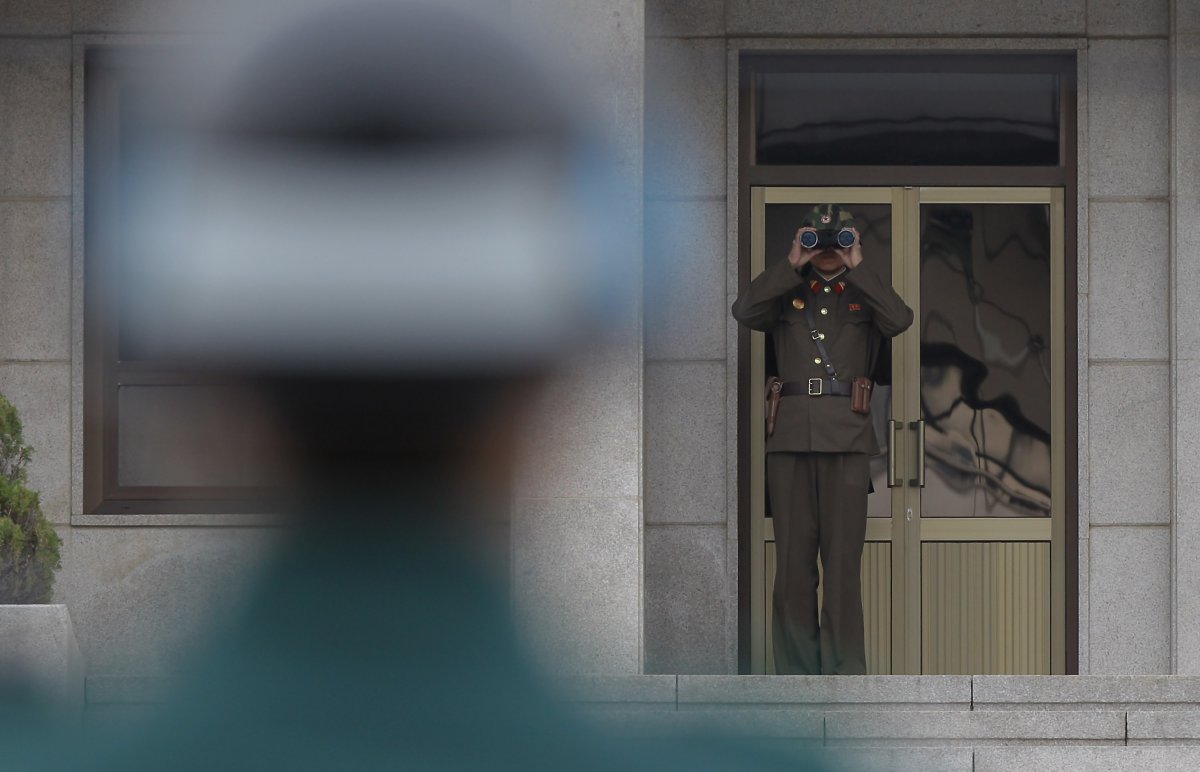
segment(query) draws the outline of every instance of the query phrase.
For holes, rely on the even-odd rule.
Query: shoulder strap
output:
[[[815,317],[812,310],[812,303],[806,302],[804,306],[804,311],[806,320],[810,329],[810,336],[815,344],[825,370],[828,375],[834,380],[838,380],[835,368],[823,342],[823,336],[816,327]]]

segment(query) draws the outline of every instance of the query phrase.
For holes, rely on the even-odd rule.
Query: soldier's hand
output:
[[[854,243],[849,248],[838,248],[837,253],[847,268],[852,269],[857,267],[863,260],[863,256],[861,248],[861,239],[857,229],[853,227],[849,229],[854,233],[855,239]]]
[[[794,269],[798,270],[808,263],[817,254],[823,250],[820,248],[809,249],[804,247],[800,244],[800,238],[802,233],[808,231],[817,231],[812,226],[799,228],[793,240],[791,250],[788,255],[788,260]]]

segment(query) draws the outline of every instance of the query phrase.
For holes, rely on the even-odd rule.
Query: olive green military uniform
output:
[[[798,394],[781,398],[774,434],[767,441],[767,480],[775,528],[776,572],[773,600],[775,665],[778,673],[865,673],[865,652],[859,568],[865,536],[869,474],[868,457],[879,451],[870,415],[851,412],[848,396]],[[828,281],[809,266],[798,272],[784,258],[772,264],[740,293],[732,308],[735,319],[752,329],[772,333],[780,379],[788,383],[828,378],[803,309],[808,304],[840,383],[870,374],[871,360],[885,340],[902,332],[911,325],[914,313],[866,260],[856,268],[847,270]],[[824,573],[824,601],[819,628],[817,618],[818,550]],[[827,639],[823,658],[820,639]],[[844,220],[854,221],[843,211]]]

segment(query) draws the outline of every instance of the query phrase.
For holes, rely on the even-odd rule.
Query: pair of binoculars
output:
[[[800,245],[807,249],[813,249],[818,247],[827,248],[847,248],[855,244],[855,233],[846,227],[841,229],[828,229],[812,231],[806,231],[800,234]]]

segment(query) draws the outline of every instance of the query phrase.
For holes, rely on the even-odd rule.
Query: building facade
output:
[[[1083,673],[1200,673],[1200,530],[1200,320],[1189,301],[1200,284],[1200,5],[1190,0],[1020,2],[1006,6],[976,1],[925,3],[911,12],[868,0],[823,5],[752,0],[616,0],[599,4],[513,0],[511,10],[530,26],[551,30],[599,74],[618,146],[620,179],[632,203],[625,215],[643,234],[643,293],[620,340],[576,363],[546,399],[568,407],[573,421],[549,420],[534,429],[514,504],[513,585],[534,641],[554,667],[584,672],[729,673],[750,669],[752,565],[746,501],[751,362],[728,309],[750,269],[742,127],[747,56],[912,55],[1067,57],[1072,63],[1071,185],[1063,257],[1075,282],[1063,289],[1076,318],[1065,320],[1073,388],[1061,400],[1074,442],[1063,482],[1073,503],[1063,511],[1073,556],[1063,585],[1068,669]],[[89,50],[170,43],[178,33],[170,4],[50,1],[8,5],[0,16],[0,391],[17,406],[36,452],[31,478],[65,543],[56,599],[69,607],[89,675],[168,674],[195,635],[245,583],[271,532],[253,515],[94,512],[85,505],[85,459],[86,89]],[[800,179],[781,181],[783,187],[826,187],[832,182]]]

